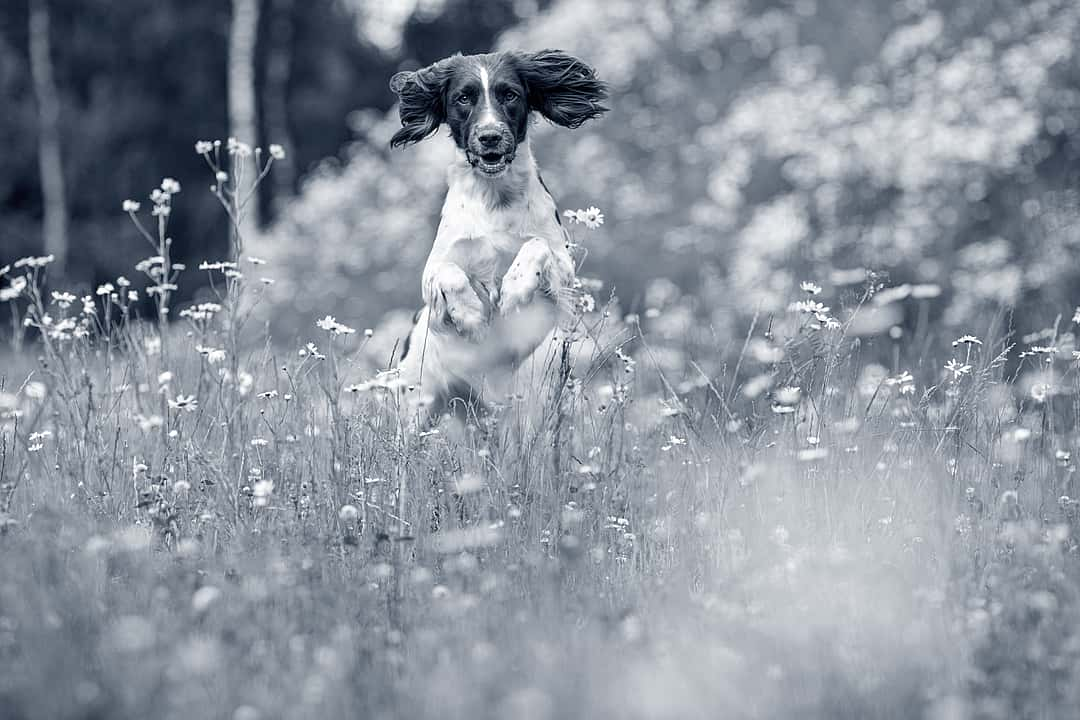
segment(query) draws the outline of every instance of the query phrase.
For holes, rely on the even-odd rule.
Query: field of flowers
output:
[[[671,331],[685,323],[670,287],[654,282],[641,315],[623,313],[595,283],[596,305],[583,307],[580,338],[556,350],[552,376],[502,400],[492,415],[469,425],[450,421],[418,433],[364,383],[385,362],[395,338],[312,313],[295,345],[269,334],[275,276],[289,271],[250,254],[237,235],[230,258],[188,269],[170,260],[169,213],[192,190],[167,177],[144,208],[132,200],[123,205],[151,249],[130,278],[118,278],[83,297],[46,286],[49,257],[21,258],[2,268],[1,298],[14,323],[0,374],[0,703],[5,718],[568,718],[1066,718],[1080,701],[1080,510],[1074,478],[1080,380],[1071,307],[1047,330],[1018,337],[1001,311],[964,335],[947,334],[930,305],[942,291],[932,283],[890,284],[874,273],[802,278],[778,310],[749,317],[737,339]],[[247,199],[233,192],[244,170],[265,176],[281,148],[261,153],[231,141],[199,144],[225,215],[239,228]],[[210,291],[191,304],[174,308],[171,294],[194,273],[208,274]],[[135,309],[149,295],[161,323]]]

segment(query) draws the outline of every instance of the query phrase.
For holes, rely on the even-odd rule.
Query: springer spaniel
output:
[[[532,111],[563,127],[575,128],[606,111],[607,87],[584,62],[561,51],[545,50],[537,53],[511,52],[449,57],[422,69],[394,74],[389,86],[399,97],[402,128],[391,138],[392,148],[420,142],[447,123],[458,152],[448,171],[448,189],[436,237],[421,277],[424,306],[415,316],[413,328],[402,343],[397,367],[386,373],[405,394],[407,407],[421,423],[429,421],[459,400],[466,410],[480,407],[489,373],[519,367],[559,325],[572,319],[576,271],[556,204],[540,176],[527,136]]]

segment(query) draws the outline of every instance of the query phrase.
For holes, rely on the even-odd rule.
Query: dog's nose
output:
[[[478,134],[477,139],[481,146],[485,148],[493,148],[498,145],[502,138],[501,133],[497,130],[491,129],[489,130],[481,130]]]

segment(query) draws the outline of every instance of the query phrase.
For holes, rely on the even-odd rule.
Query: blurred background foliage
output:
[[[216,200],[205,190],[213,180],[192,147],[197,139],[223,138],[232,131],[227,103],[233,4],[219,0],[149,3],[132,0],[17,0],[0,4],[0,216],[0,242],[5,260],[44,250],[42,223],[45,212],[38,148],[41,119],[31,59],[31,16],[36,7],[47,10],[53,80],[59,100],[59,125],[69,229],[67,279],[87,286],[127,271],[144,253],[144,245],[118,207],[124,198],[144,199],[165,174],[176,178],[189,190],[178,200],[171,223],[178,260],[196,261],[225,254],[228,232]],[[253,70],[259,138],[242,138],[255,144],[282,143],[289,156],[276,166],[260,197],[263,218],[271,224],[280,207],[298,192],[301,180],[322,165],[340,164],[348,158],[347,146],[358,139],[351,125],[358,110],[386,112],[395,99],[386,82],[401,66],[428,62],[460,49],[473,52],[489,49],[499,29],[519,20],[510,0],[449,0],[442,2],[375,3],[364,0],[258,0]],[[536,12],[542,5],[524,3],[520,12]]]
[[[532,130],[537,158],[561,208],[600,206],[608,219],[602,230],[577,239],[589,248],[583,274],[598,277],[620,296],[619,312],[640,312],[671,340],[706,333],[709,343],[743,336],[748,318],[782,311],[803,279],[826,286],[826,297],[856,296],[868,277],[878,286],[896,287],[884,322],[858,329],[868,334],[934,317],[961,332],[982,332],[1003,309],[1019,309],[1005,321],[1025,331],[1049,324],[1078,303],[1078,156],[1080,152],[1080,6],[1072,0],[901,0],[565,0],[552,2],[425,0],[397,3],[261,0],[254,69],[261,144],[285,144],[290,162],[261,196],[265,233],[248,248],[273,261],[272,317],[287,334],[309,326],[313,316],[334,313],[352,326],[376,326],[387,313],[401,323],[419,297],[419,273],[434,234],[451,146],[444,134],[404,151],[389,152],[387,140],[398,123],[386,81],[395,70],[427,63],[458,50],[558,47],[579,55],[612,84],[611,114],[573,133],[538,122]],[[210,179],[192,150],[193,140],[227,135],[228,3],[49,2],[69,206],[72,280],[88,282],[125,272],[144,252],[118,207],[123,197],[140,197],[166,173],[186,184],[173,227],[180,256],[195,261],[225,254],[224,222],[209,193],[200,192]],[[0,169],[0,234],[7,257],[40,251],[42,207],[35,136],[39,118],[27,67],[26,8],[19,1],[0,8],[0,87],[10,109],[0,117],[5,164]]]

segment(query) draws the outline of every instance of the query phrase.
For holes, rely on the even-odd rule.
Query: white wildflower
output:
[[[196,344],[195,351],[204,356],[209,364],[215,364],[224,360],[226,356],[226,351],[223,349],[219,349],[207,346],[197,345]]]
[[[254,483],[252,490],[255,501],[255,506],[264,507],[268,504],[270,495],[272,494],[274,487],[273,481],[265,479],[261,479]]]
[[[781,405],[788,406],[795,406],[800,402],[801,396],[801,391],[800,387],[786,386],[776,390],[773,394],[774,399]]]
[[[953,379],[956,380],[971,372],[972,366],[968,364],[959,363],[955,358],[949,361],[945,366],[946,370],[952,373]]]
[[[598,207],[590,206],[589,208],[578,212],[578,220],[589,229],[596,229],[604,224],[604,216]]]
[[[208,271],[216,270],[221,271],[230,270],[234,270],[238,267],[235,262],[225,261],[215,261],[217,262],[202,261],[197,269]]]
[[[8,287],[0,289],[0,302],[7,302],[18,298],[26,288],[28,284],[25,276],[19,276],[12,279]]]
[[[315,322],[318,327],[335,335],[349,334],[356,333],[355,329],[351,328],[340,323],[331,315],[327,316]]]
[[[586,209],[570,210],[566,210],[563,214],[568,220],[586,225],[590,229],[596,229],[604,223],[604,216],[598,207],[591,206]]]
[[[18,259],[14,263],[14,268],[18,269],[24,267],[33,269],[43,267],[55,261],[55,256],[51,254],[44,256],[29,256]]]
[[[186,396],[182,394],[178,394],[175,399],[171,399],[167,402],[171,408],[177,410],[189,412],[193,412],[197,409],[198,401],[194,395],[190,395]]]
[[[788,310],[796,312],[801,312],[818,316],[827,316],[831,309],[829,306],[826,306],[819,302],[811,300],[801,300],[790,304]]]
[[[1039,403],[1044,403],[1051,393],[1052,387],[1049,383],[1042,382],[1044,383],[1034,383],[1030,389],[1030,394],[1033,400]]]
[[[896,387],[902,395],[911,394],[915,392],[914,378],[910,372],[902,371],[898,376],[887,378],[884,383],[889,386]]]

